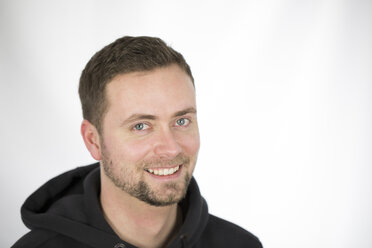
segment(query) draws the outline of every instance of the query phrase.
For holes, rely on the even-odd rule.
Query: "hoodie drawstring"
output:
[[[181,236],[180,234],[181,244],[182,248],[186,248],[187,247],[186,244],[187,235],[186,234],[182,234]]]

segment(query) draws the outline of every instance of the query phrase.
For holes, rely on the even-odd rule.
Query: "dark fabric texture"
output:
[[[120,239],[111,228],[104,218],[99,201],[100,187],[99,163],[80,167],[62,174],[52,179],[42,186],[29,197],[22,206],[21,211],[23,222],[31,231],[18,240],[12,247],[17,248],[113,248],[134,248],[136,247]],[[236,225],[209,214],[206,202],[200,194],[196,181],[192,178],[186,197],[179,203],[183,212],[184,220],[177,237],[168,248],[185,248],[230,247],[259,248],[263,246],[254,235]]]

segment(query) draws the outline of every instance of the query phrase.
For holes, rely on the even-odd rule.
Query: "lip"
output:
[[[154,167],[146,168],[145,170],[151,169],[155,170],[162,169],[168,169],[177,167],[179,165],[174,165],[172,166],[158,167]],[[180,164],[179,166],[181,166]]]
[[[167,180],[174,179],[178,178],[181,174],[182,168],[183,170],[183,164],[179,165],[179,168],[177,172],[171,175],[165,175],[167,176],[161,175],[156,175],[149,172],[145,170],[146,173],[153,178],[157,179],[158,180]],[[153,169],[164,169],[175,168],[173,167],[160,167],[156,168],[150,168]]]

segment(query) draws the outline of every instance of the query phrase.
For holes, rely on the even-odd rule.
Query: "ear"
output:
[[[98,132],[94,125],[92,124],[87,120],[83,120],[82,124],[81,125],[81,134],[85,144],[92,157],[96,160],[101,160],[101,158],[100,137]]]

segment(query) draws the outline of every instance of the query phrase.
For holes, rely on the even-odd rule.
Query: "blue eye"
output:
[[[135,125],[134,126],[133,128],[138,131],[144,130],[148,128],[148,125],[144,123],[139,123]]]
[[[177,120],[176,123],[178,126],[184,126],[188,124],[189,124],[190,120],[189,120],[185,118],[181,118]]]

